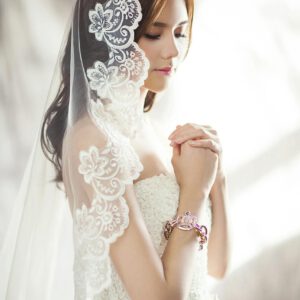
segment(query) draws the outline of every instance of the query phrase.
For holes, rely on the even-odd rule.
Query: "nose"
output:
[[[168,37],[165,44],[162,48],[162,50],[161,54],[162,58],[166,60],[169,59],[177,57],[179,54],[179,49],[176,41],[173,35],[169,37]]]

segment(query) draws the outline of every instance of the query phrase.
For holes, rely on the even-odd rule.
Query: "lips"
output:
[[[155,70],[163,72],[170,73],[172,71],[172,67],[164,67],[166,68],[156,69]]]

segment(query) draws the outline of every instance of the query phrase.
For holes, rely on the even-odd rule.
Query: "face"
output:
[[[150,63],[150,67],[147,78],[144,84],[144,88],[156,93],[164,90],[167,86],[170,79],[176,70],[181,59],[185,54],[188,42],[187,32],[188,28],[188,16],[185,1],[183,0],[167,0],[165,7],[154,23],[150,24],[145,33],[140,39],[138,43],[141,49],[143,49]]]

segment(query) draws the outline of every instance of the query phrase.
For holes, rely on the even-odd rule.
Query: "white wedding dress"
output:
[[[0,259],[1,278],[0,283],[0,299],[14,300],[61,299],[92,300],[125,300],[129,298],[109,256],[110,245],[123,235],[130,222],[129,217],[129,204],[137,200],[153,243],[159,255],[162,256],[167,243],[163,235],[163,228],[166,221],[176,216],[179,196],[179,188],[173,174],[156,176],[136,182],[143,170],[143,166],[133,144],[135,135],[141,131],[143,125],[144,105],[140,98],[140,90],[147,76],[150,65],[143,52],[134,41],[134,31],[142,17],[139,1],[129,1],[105,1],[104,8],[101,3],[97,3],[95,9],[89,11],[91,22],[88,32],[95,33],[96,39],[108,48],[109,57],[95,61],[93,66],[85,70],[85,61],[82,55],[79,37],[81,36],[80,3],[75,6],[71,29],[70,97],[68,105],[67,127],[63,139],[63,144],[60,155],[64,188],[63,192],[59,191],[53,181],[53,166],[44,157],[37,139],[29,162],[15,210]],[[197,253],[189,299],[206,300],[214,299],[206,290],[207,264],[207,243],[202,250]],[[211,216],[209,201],[207,201],[200,222],[210,230]],[[65,289],[68,296],[51,296],[57,291],[61,294]],[[65,284],[64,280],[71,279],[74,272],[74,279],[71,284]],[[64,210],[67,206],[64,191],[67,196],[70,210]],[[57,283],[57,277],[52,274],[58,274],[64,279]],[[73,244],[68,241],[72,234],[69,228],[73,230]],[[72,226],[68,227],[63,226],[66,220]],[[133,189],[137,197],[129,196]],[[61,250],[66,250],[65,256],[60,256]],[[71,290],[75,292],[74,296],[69,296]],[[141,141],[143,142],[147,135],[143,135]],[[71,260],[74,268],[69,268]],[[60,261],[60,257],[67,258]]]
[[[173,218],[176,213],[178,205],[179,187],[173,174],[160,175],[144,179],[137,182],[134,186],[137,199],[147,227],[155,247],[161,257],[166,246],[167,242],[163,234],[163,228],[166,221]],[[196,263],[195,263],[191,289],[189,295],[188,300],[208,300],[215,299],[207,290],[207,244],[205,244],[202,251],[197,251]],[[103,300],[125,300],[130,299],[112,263],[112,285],[104,291],[100,298],[94,298]],[[210,200],[205,202],[202,223],[207,225],[210,231],[211,219],[211,205]]]
[[[16,209],[10,231],[15,228],[26,239],[12,245],[8,243],[5,248],[4,254],[10,253],[12,257],[3,256],[7,260],[1,260],[0,264],[6,279],[0,285],[0,298],[9,300],[20,299],[65,299],[88,300],[125,300],[130,299],[122,282],[107,252],[101,252],[103,249],[99,243],[99,234],[104,233],[93,223],[92,210],[88,210],[80,224],[78,216],[83,216],[85,195],[77,194],[75,198],[80,199],[81,202],[77,204],[77,214],[71,216],[70,211],[63,193],[56,188],[54,183],[50,183],[48,189],[49,198],[42,200],[49,204],[42,212],[39,206],[33,211],[32,205],[28,208],[32,212],[26,220]],[[173,173],[167,173],[140,180],[133,184],[134,190],[138,204],[154,246],[161,257],[167,244],[163,234],[163,228],[166,221],[175,217],[179,198],[179,187]],[[191,287],[188,300],[213,300],[217,297],[210,294],[207,289],[207,243],[201,252],[197,250]],[[211,226],[211,204],[208,198],[205,203],[200,222],[208,227],[209,233]],[[37,237],[28,244],[28,231],[33,229]],[[35,169],[36,178],[42,178],[46,174],[41,170]],[[126,230],[130,220],[126,220],[127,213],[125,208],[123,230]],[[36,196],[32,193],[40,193],[36,188],[30,190],[29,196]],[[84,238],[95,234],[97,239],[88,240]],[[116,229],[113,233],[114,239],[120,232]],[[58,241],[56,232],[61,232],[61,237]],[[79,175],[82,182],[83,177],[76,171],[73,176]],[[100,267],[105,266],[107,262],[108,268],[102,271]],[[74,184],[75,188],[84,184]],[[10,250],[16,248],[18,252]],[[54,208],[50,205],[55,202]],[[79,204],[83,206],[78,210]],[[99,210],[96,215],[100,217]],[[50,178],[54,178],[52,172]],[[120,203],[118,207],[124,207]],[[37,212],[31,218],[33,212]],[[55,227],[49,227],[51,223]],[[73,229],[73,241],[71,238]],[[110,240],[107,244],[112,244]],[[56,271],[52,270],[56,266]]]

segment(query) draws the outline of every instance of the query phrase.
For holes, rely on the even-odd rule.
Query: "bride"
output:
[[[11,226],[1,258],[3,260],[8,249],[20,249],[7,259],[1,293],[7,299],[49,299],[50,273],[55,250],[53,239],[60,234],[56,221],[59,211],[53,185],[56,191],[62,190],[66,197],[73,224],[74,259],[73,266],[75,299],[194,299],[201,300],[216,299],[208,292],[206,280],[207,274],[221,279],[225,274],[228,257],[228,242],[225,205],[226,181],[222,165],[222,151],[217,132],[208,125],[188,124],[178,125],[169,136],[170,145],[173,149],[171,170],[156,147],[157,139],[147,114],[155,103],[156,94],[166,89],[170,80],[188,51],[191,37],[194,8],[193,0],[109,0],[103,1],[77,0],[75,6],[60,65],[59,88],[44,117],[41,132],[41,141],[43,152],[52,163],[51,168],[55,170],[54,182],[47,181],[47,176],[34,171],[38,165],[46,164],[45,159],[36,159],[37,154],[33,154],[25,184],[35,191],[34,197],[24,191],[20,194],[28,210],[18,214],[19,225]],[[33,260],[42,260],[47,252],[45,263],[50,268],[28,269],[22,273],[20,265],[29,266]],[[24,215],[33,216],[32,209],[36,209],[36,218],[31,218],[29,230],[24,230]],[[19,282],[28,282],[26,271],[34,280],[28,285]],[[20,251],[21,232],[26,242]],[[46,203],[46,193],[52,197],[52,204]],[[36,220],[46,218],[42,227]],[[23,277],[17,275],[9,269],[21,272]],[[32,188],[34,180],[39,183]]]

